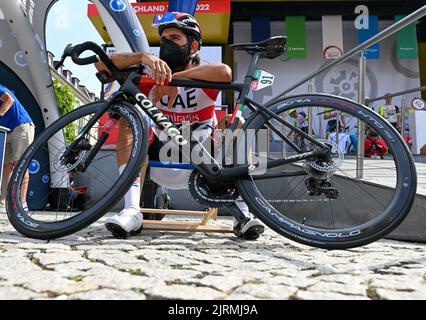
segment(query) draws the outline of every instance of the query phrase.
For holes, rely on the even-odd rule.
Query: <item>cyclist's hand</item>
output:
[[[175,101],[178,94],[178,90],[177,87],[163,86],[158,86],[154,87],[153,101],[154,105],[164,97],[164,96],[168,96],[168,101],[167,105],[170,110],[173,106]]]
[[[98,72],[108,75],[110,78],[112,75],[112,74],[110,70],[108,68],[103,62],[99,61],[94,64]]]
[[[153,55],[149,54],[144,54],[142,59],[142,63],[146,65],[150,68],[152,73],[151,75],[157,85],[159,85],[163,86],[165,83],[165,81],[170,82],[172,78],[172,73],[169,67],[166,62]]]

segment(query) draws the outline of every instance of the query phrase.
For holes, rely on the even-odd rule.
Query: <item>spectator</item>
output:
[[[290,111],[289,109],[289,115],[294,119],[293,124],[297,128],[304,132],[308,134],[308,129],[309,125],[306,113],[302,111],[300,112],[295,109],[291,109]],[[305,149],[306,144],[304,138],[300,138],[300,134],[296,133],[292,129],[289,134],[287,136],[289,139],[293,134],[294,136],[294,141],[299,145],[302,150]]]
[[[34,137],[35,127],[29,115],[23,106],[9,89],[0,84],[0,126],[8,128],[10,131],[7,137],[6,144],[6,149],[3,170],[3,178],[1,190],[0,213],[6,213],[5,207],[7,187],[13,168],[25,151],[33,141]],[[21,194],[21,199],[24,209],[27,209],[26,196],[28,188],[29,178],[29,173],[27,172],[22,183]]]
[[[326,130],[326,138],[327,140],[330,134],[331,133],[336,131],[337,122],[338,114],[338,113],[339,112],[334,109],[330,108],[325,108],[325,111],[323,116],[324,120],[328,120]],[[339,128],[346,127],[346,123],[345,114],[342,112],[340,112],[339,127]]]
[[[390,93],[386,93],[388,94],[385,94],[385,105],[379,106],[378,109],[378,113],[383,117],[393,126],[399,131],[400,129],[400,114],[399,107],[393,104],[392,103],[392,98]]]
[[[328,141],[334,142],[338,145],[339,151],[340,153],[345,154],[347,153],[350,146],[352,142],[351,141],[351,137],[346,129],[345,131],[344,131],[340,129],[339,134],[338,136],[336,132],[336,131],[331,132],[328,137]],[[333,147],[332,152],[334,153],[338,152]],[[336,139],[338,139],[338,142],[336,142]]]
[[[385,141],[382,139],[380,137],[375,131],[371,130],[367,132],[367,134],[366,138],[364,142],[364,151],[365,157],[368,157],[374,159],[383,159],[388,150],[388,147]]]

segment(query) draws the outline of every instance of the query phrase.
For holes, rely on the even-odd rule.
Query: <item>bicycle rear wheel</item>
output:
[[[105,106],[105,102],[98,102],[80,107],[59,119],[41,133],[26,151],[17,164],[12,175],[8,189],[7,213],[10,221],[17,231],[28,237],[42,239],[49,239],[61,237],[71,234],[84,228],[97,220],[115,205],[123,196],[140,172],[141,164],[147,153],[148,143],[148,126],[144,117],[136,107],[124,102],[110,107],[107,111],[111,116],[127,119],[132,137],[131,142],[125,147],[130,150],[119,150],[128,156],[127,164],[121,174],[115,169],[116,163],[116,151],[102,149],[96,152],[95,156],[84,171],[83,167],[91,152],[102,136],[103,127],[100,121],[108,119],[107,113],[79,140],[80,133],[90,128],[84,128],[90,119]],[[46,204],[38,207],[33,207],[30,200],[27,209],[23,207],[21,195],[25,189],[26,178],[25,174],[29,172],[29,194],[32,189],[32,173],[44,168],[50,175],[45,177],[45,183],[50,182],[50,191],[44,195],[44,199],[38,199],[38,203]],[[65,160],[64,153],[70,150],[70,145],[78,138],[79,145],[71,148],[73,152]],[[46,152],[50,153],[48,159],[40,155]]]
[[[329,159],[320,158],[296,162],[272,168],[265,168],[263,172],[240,179],[237,183],[238,190],[251,209],[264,223],[277,232],[295,241],[312,246],[328,249],[342,249],[364,245],[379,239],[389,233],[401,223],[408,213],[413,203],[416,191],[416,173],[413,159],[406,145],[400,135],[388,122],[371,110],[351,100],[331,95],[311,95],[290,97],[268,106],[270,110],[293,125],[293,119],[289,115],[289,109],[296,109],[301,116],[311,117],[311,137],[322,141],[333,151]],[[248,144],[251,148],[250,155],[251,159],[279,159],[318,149],[317,145],[293,132],[277,120],[258,114],[248,120],[244,127],[245,131],[256,131]],[[358,127],[368,136],[375,137],[379,144],[388,149],[382,158],[364,158],[364,168],[357,167],[357,133]],[[327,124],[323,114],[335,112],[341,119],[342,113],[346,120],[340,119],[341,126],[332,127],[330,133],[326,134]],[[262,134],[267,136],[267,143],[261,144],[259,139]],[[302,124],[303,120],[300,116],[295,120]]]

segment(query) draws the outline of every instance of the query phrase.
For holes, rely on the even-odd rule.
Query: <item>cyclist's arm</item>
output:
[[[10,108],[13,105],[14,101],[13,97],[6,92],[6,93],[0,96],[1,105],[0,103],[0,116],[3,116]]]
[[[172,77],[181,78],[188,78],[198,80],[216,82],[232,82],[232,71],[230,67],[224,64],[220,63],[210,64],[203,65],[182,71],[174,73]]]
[[[157,84],[163,85],[165,80],[171,81],[172,75],[171,71],[166,62],[153,55],[148,53],[141,52],[139,53],[118,53],[110,55],[110,58],[114,65],[119,69],[125,69],[135,65],[142,64],[146,65],[150,68],[152,72],[152,76],[156,81]],[[103,62],[96,62],[95,66],[99,72],[103,72],[111,75],[110,71]]]

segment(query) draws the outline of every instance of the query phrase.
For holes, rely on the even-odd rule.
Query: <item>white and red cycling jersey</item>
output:
[[[173,123],[179,127],[184,122],[188,122],[192,124],[196,123],[200,124],[200,127],[207,127],[214,128],[217,124],[217,120],[215,112],[215,102],[220,91],[216,89],[178,87],[178,93],[174,103],[171,109],[167,106],[168,100],[167,96],[163,97],[155,106]],[[147,77],[141,77],[139,88],[152,102],[154,85]]]
[[[218,89],[207,89],[178,87],[178,94],[172,108],[167,107],[168,97],[163,97],[155,106],[178,127],[184,122],[192,124],[199,124],[196,131],[191,131],[192,137],[201,142],[210,137],[217,124],[217,120],[215,112],[215,102],[219,93]],[[192,170],[187,170],[167,168],[150,168],[150,178],[155,182],[170,189],[186,189],[188,186],[188,180]],[[154,85],[152,78],[142,77],[139,84],[139,89],[152,101],[155,83]],[[154,131],[156,136],[160,138],[161,130],[157,126],[150,130],[150,151],[154,140]]]

